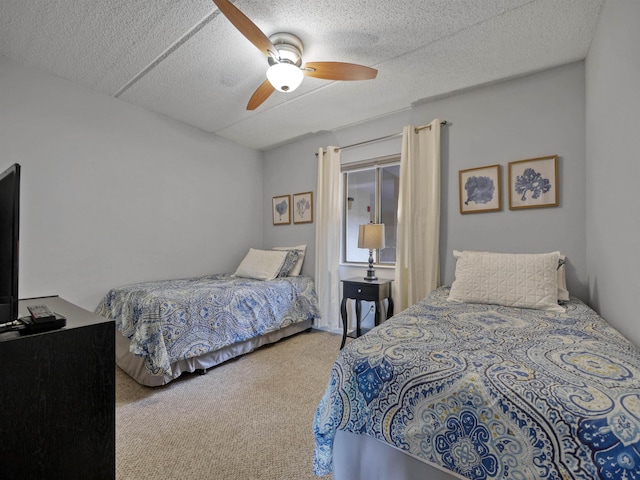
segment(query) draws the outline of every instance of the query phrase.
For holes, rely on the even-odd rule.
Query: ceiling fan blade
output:
[[[311,77],[329,80],[366,80],[375,78],[378,71],[372,68],[356,64],[337,62],[309,62],[304,65],[304,74]]]
[[[276,48],[266,35],[245,15],[236,7],[227,0],[213,0],[213,2],[224,16],[252,43],[267,56],[277,56],[278,52]]]
[[[254,110],[264,102],[275,90],[275,89],[269,81],[270,80],[265,80],[256,90],[249,101],[247,105],[247,110]]]

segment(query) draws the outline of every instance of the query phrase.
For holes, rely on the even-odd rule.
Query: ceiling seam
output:
[[[197,23],[164,51],[116,92],[113,97],[118,98],[156,67],[197,33],[221,12],[216,8],[210,13]],[[420,46],[397,57],[372,65],[378,67],[389,61],[414,53],[442,40],[485,22],[495,17],[490,18],[465,27],[450,34],[433,40],[427,44]],[[500,16],[523,7],[539,0],[531,0],[526,3],[508,10],[498,15]]]
[[[166,49],[157,57],[117,91],[114,95],[115,99],[119,97],[139,81],[191,38],[209,23],[214,18],[220,13],[218,9],[215,9],[204,17]]]
[[[502,12],[497,15],[494,15],[472,24],[459,29],[446,35],[436,38],[429,42],[419,46],[411,50],[403,52],[402,54],[392,57],[373,65],[376,67],[395,60],[415,53],[428,48],[435,44],[475,27],[491,21],[497,18],[502,17],[511,12],[521,9],[530,4],[538,2],[540,0],[531,0],[523,4],[509,9]]]

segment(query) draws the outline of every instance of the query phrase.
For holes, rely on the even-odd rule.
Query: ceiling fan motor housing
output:
[[[298,37],[289,33],[281,32],[270,35],[269,39],[278,51],[273,53],[279,58],[277,60],[270,56],[268,59],[269,65],[273,65],[279,61],[293,64],[300,67],[302,63],[303,43]]]

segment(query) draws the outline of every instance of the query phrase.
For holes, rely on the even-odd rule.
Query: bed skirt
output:
[[[172,374],[152,375],[145,366],[144,357],[132,354],[129,350],[129,340],[116,330],[116,364],[129,375],[139,383],[146,386],[154,387],[164,385],[178,377],[183,373],[209,369],[226,361],[250,352],[261,346],[274,343],[284,338],[312,328],[312,320],[305,320],[255,338],[240,342],[200,356],[181,360],[171,365]]]
[[[464,477],[436,465],[431,465],[404,452],[389,444],[383,442],[367,435],[361,435],[337,429],[333,446],[333,480],[385,480],[389,479],[400,480],[451,480],[464,479]]]

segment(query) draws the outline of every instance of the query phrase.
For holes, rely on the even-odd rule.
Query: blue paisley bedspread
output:
[[[134,284],[110,290],[96,309],[96,313],[104,317],[115,320],[117,330],[130,340],[130,351],[134,354],[144,356],[146,368],[154,374],[171,374],[171,364],[179,360],[194,357],[283,328],[291,324],[320,317],[313,280],[307,277],[288,277],[265,281],[234,277],[229,274],[216,274],[202,277]]]
[[[448,287],[441,287],[425,299],[347,345],[338,356],[330,375],[329,383],[317,409],[313,428],[315,437],[314,473],[322,476],[332,470],[332,447],[336,429],[374,437],[430,464],[437,464],[464,477],[475,479],[640,479],[640,351],[581,301],[573,298],[565,304],[567,312],[561,313],[487,305],[447,303]]]

